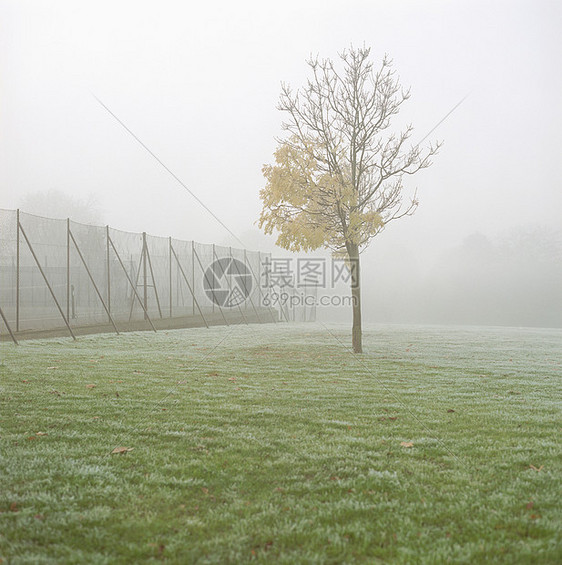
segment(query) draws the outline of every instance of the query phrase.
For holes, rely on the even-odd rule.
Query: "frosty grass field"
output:
[[[365,333],[365,356],[355,356],[348,351],[349,328],[337,326],[273,324],[82,337],[75,343],[65,338],[0,344],[2,359],[0,367],[0,563],[377,563],[562,563],[560,424],[562,330],[372,326]]]

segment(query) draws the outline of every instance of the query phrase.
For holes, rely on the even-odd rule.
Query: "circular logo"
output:
[[[252,280],[251,273],[244,263],[234,258],[222,258],[214,261],[207,269],[204,274],[203,285],[205,291],[210,300],[219,306],[230,308],[238,306],[244,302],[250,294],[252,289]]]

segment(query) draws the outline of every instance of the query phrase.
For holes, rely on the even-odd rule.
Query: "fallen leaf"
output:
[[[448,409],[447,412],[449,413],[453,413],[456,411],[453,409]]]
[[[400,444],[402,447],[409,448],[413,447],[414,444],[411,442],[401,442]]]
[[[88,384],[87,383],[86,388],[91,389],[95,388],[97,386],[94,384]]]
[[[17,512],[20,510],[17,508],[17,504],[16,502],[12,502],[10,506],[10,511],[13,512]]]
[[[535,470],[533,471],[539,472],[545,467],[542,465],[538,468],[531,464],[530,466],[529,464],[530,469]]]
[[[135,448],[125,447],[117,447],[113,449],[112,454],[120,454],[132,451]]]
[[[236,381],[236,378],[235,377],[231,377],[227,380],[232,381]]]
[[[39,436],[44,436],[49,435],[45,432],[36,432],[36,435]]]
[[[209,489],[205,487],[202,487],[201,489],[204,494],[207,495],[209,494]]]
[[[534,502],[533,501],[529,501],[526,506],[527,511],[528,510],[531,510],[533,508],[534,504]]]
[[[51,367],[47,367],[47,369],[52,370],[60,368],[57,366],[49,366]]]

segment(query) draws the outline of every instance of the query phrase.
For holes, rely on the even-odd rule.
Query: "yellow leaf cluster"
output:
[[[311,143],[299,143],[294,139],[279,146],[275,152],[275,164],[263,166],[262,172],[266,180],[266,187],[259,192],[263,207],[258,224],[266,233],[271,234],[274,230],[278,232],[277,245],[293,251],[308,251],[324,247],[335,249],[343,249],[348,242],[360,245],[365,242],[382,227],[381,215],[369,209],[361,209],[358,205],[358,194],[349,179],[350,174],[326,172],[325,167],[321,167],[317,157],[319,148]]]

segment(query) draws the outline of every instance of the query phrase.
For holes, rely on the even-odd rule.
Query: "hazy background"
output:
[[[251,249],[270,250],[274,241],[259,234],[254,223],[260,212],[261,165],[271,161],[282,117],[276,109],[281,80],[300,87],[306,76],[305,59],[312,53],[332,57],[350,44],[371,46],[376,60],[389,53],[404,85],[412,87],[412,97],[399,118],[415,125],[417,142],[466,94],[470,96],[430,137],[446,141],[433,167],[410,179],[410,190],[418,186],[421,205],[415,216],[390,225],[364,254],[365,320],[370,321],[472,323],[519,325],[562,325],[562,103],[562,42],[560,38],[562,10],[558,2],[409,1],[287,1],[280,3],[252,1],[202,3],[168,2],[0,1],[0,206],[51,216],[58,214],[127,230],[234,245],[231,237],[136,143],[94,99],[93,92],[135,132]],[[348,311],[325,314],[347,316]]]

